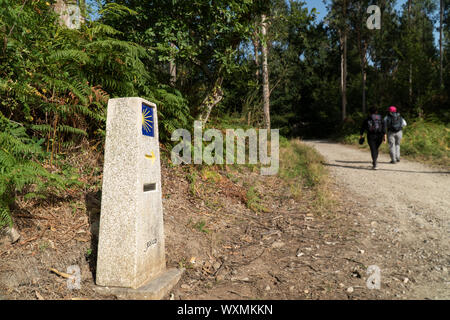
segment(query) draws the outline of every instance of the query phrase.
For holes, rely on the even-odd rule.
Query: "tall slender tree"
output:
[[[366,92],[367,70],[367,65],[368,61],[367,57],[368,49],[370,38],[370,33],[366,26],[366,9],[368,6],[368,0],[364,1],[359,1],[351,3],[351,5],[356,6],[351,8],[353,12],[351,16],[352,26],[356,34],[357,45],[359,57],[360,69],[361,73],[362,105],[362,111],[364,115],[366,112]]]
[[[409,103],[412,104],[413,86],[413,81],[412,77],[413,77],[412,63],[410,63],[409,66]],[[408,25],[408,34],[411,34],[411,16],[412,0],[408,0],[408,19],[407,17]]]
[[[336,29],[339,37],[340,59],[340,82],[341,104],[341,120],[344,121],[347,117],[347,58],[348,24],[348,19],[347,15],[349,0],[332,0],[328,7],[329,11],[328,21],[331,27]]]
[[[252,36],[252,41],[254,53],[254,58],[255,68],[256,66],[255,76],[256,82],[259,82],[260,72],[260,56],[259,58],[260,44],[259,35],[257,31],[259,28],[259,22],[255,22],[255,30]]]
[[[439,83],[441,90],[443,87],[443,29],[444,9],[444,0],[440,0],[440,17],[439,36],[439,41],[440,61],[440,79]]]
[[[345,121],[347,114],[347,48],[348,32],[346,20],[347,20],[347,9],[348,1],[344,0],[342,2],[342,20],[340,24],[339,34],[340,36],[341,58],[341,86],[342,108],[342,121]]]
[[[268,55],[268,47],[267,30],[268,26],[266,13],[261,15],[261,34],[263,39],[261,48],[262,62],[262,67],[263,89],[263,103],[264,121],[266,129],[270,130],[270,99],[269,78]]]
[[[175,87],[177,79],[177,72],[175,58],[171,58],[169,62],[170,83],[171,87]],[[172,43],[170,44],[171,48],[175,50],[176,46],[174,43]]]
[[[341,85],[342,107],[342,118],[343,122],[346,118],[347,106],[347,32],[345,28],[345,26],[340,32],[341,57]]]

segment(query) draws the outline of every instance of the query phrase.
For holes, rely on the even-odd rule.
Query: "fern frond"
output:
[[[106,120],[106,116],[104,111],[99,112],[101,111],[98,110],[94,111],[90,110],[90,108],[86,106],[80,105],[75,105],[74,107],[78,113],[79,113],[97,121],[101,122],[105,122]],[[93,105],[95,105],[99,107],[103,107],[97,102],[94,102]]]
[[[90,30],[93,36],[98,34],[114,36],[115,35],[122,35],[123,33],[112,27],[111,26],[100,23],[96,23]]]
[[[76,128],[66,125],[58,125],[56,129],[59,132],[73,134],[78,135],[87,136],[87,134],[85,130],[80,129]]]
[[[135,15],[139,14],[135,11],[123,5],[121,5],[117,3],[107,3],[99,12],[100,15],[104,15],[108,14],[114,16],[120,17],[124,17],[130,15]]]
[[[53,130],[53,129],[50,125],[46,124],[42,124],[38,125],[33,125],[32,124],[31,129],[38,131],[42,133],[46,133],[54,131]]]
[[[13,223],[10,213],[9,207],[1,201],[0,202],[0,229],[6,226],[10,226],[11,227]]]
[[[47,62],[50,63],[66,62],[67,61],[73,62],[81,64],[87,64],[90,60],[89,56],[83,51],[75,49],[67,49],[65,50],[59,50],[54,52],[47,58]]]

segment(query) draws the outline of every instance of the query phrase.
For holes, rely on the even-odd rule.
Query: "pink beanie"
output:
[[[397,110],[395,106],[390,106],[389,108],[389,112],[393,112],[393,113],[397,112]]]

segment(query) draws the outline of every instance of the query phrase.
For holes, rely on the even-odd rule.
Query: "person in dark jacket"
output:
[[[385,135],[386,131],[384,122],[381,116],[375,107],[369,108],[369,115],[363,122],[360,131],[360,139],[364,137],[364,132],[367,132],[367,141],[370,147],[372,160],[372,169],[377,170],[377,165],[378,151],[381,143],[385,141]]]

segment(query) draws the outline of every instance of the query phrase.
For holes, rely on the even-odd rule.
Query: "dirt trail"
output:
[[[373,264],[379,264],[383,275],[383,264],[389,268],[403,269],[402,279],[406,284],[410,279],[414,279],[407,296],[413,298],[450,299],[450,282],[448,271],[450,263],[450,170],[432,168],[415,162],[404,160],[396,164],[390,164],[389,155],[381,154],[378,160],[380,168],[376,171],[372,170],[369,151],[326,141],[306,141],[308,145],[315,147],[326,159],[326,164],[330,169],[337,185],[348,191],[347,196],[362,205],[360,223],[370,229],[369,236],[364,242],[365,246],[374,252],[384,252],[379,262],[374,259]],[[409,278],[403,274],[410,274]]]
[[[185,267],[186,271],[178,284],[165,299],[270,299],[450,299],[450,246],[449,237],[450,173],[407,161],[391,166],[387,155],[381,155],[379,171],[370,171],[370,156],[367,150],[320,141],[307,141],[324,156],[332,177],[326,182],[327,194],[324,208],[319,210],[315,205],[317,194],[306,185],[299,189],[277,176],[261,176],[259,172],[246,167],[202,168],[162,166],[164,219],[166,242],[166,258],[168,267]],[[115,299],[97,295],[94,289],[98,224],[101,200],[99,189],[91,188],[87,193],[36,205],[32,202],[18,202],[20,209],[15,218],[16,225],[24,239],[14,244],[0,237],[0,298],[11,299]],[[69,265],[80,265],[82,279],[81,290],[69,290],[65,279],[48,270],[53,268],[64,272]],[[373,289],[367,285],[374,274],[367,271],[374,265],[380,269],[380,289]],[[92,175],[87,181],[97,187],[102,175]]]

